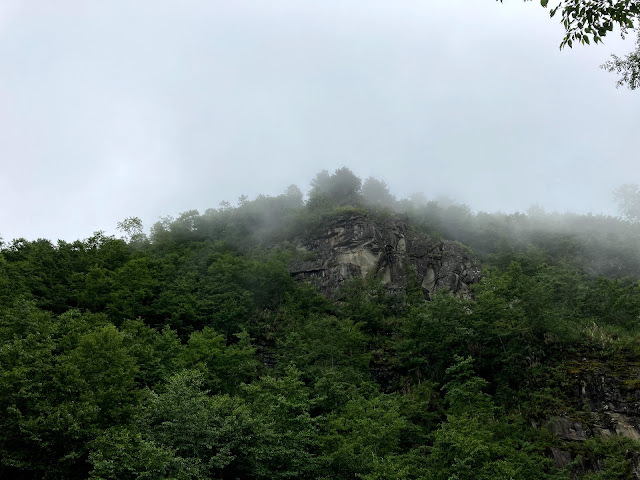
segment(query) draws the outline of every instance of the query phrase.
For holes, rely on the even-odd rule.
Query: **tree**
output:
[[[632,222],[636,222],[640,221],[640,186],[637,184],[624,184],[614,191],[614,197],[618,204],[618,208],[623,218]]]
[[[202,372],[202,380],[207,390],[217,393],[231,393],[243,382],[250,382],[256,374],[257,364],[255,357],[255,350],[250,344],[250,340],[246,332],[235,335],[240,338],[238,343],[227,346],[225,336],[206,326],[202,331],[193,332],[190,336],[188,342],[188,348],[184,354],[185,362],[188,368]]]
[[[448,406],[446,420],[434,434],[434,443],[428,460],[432,468],[432,475],[428,477],[437,480],[496,480],[555,479],[567,477],[546,473],[553,472],[552,462],[541,454],[541,450],[519,435],[525,424],[518,418],[505,419],[489,394],[482,392],[488,385],[487,381],[475,375],[472,358],[455,356],[456,363],[446,371],[449,381],[443,388]]]
[[[373,394],[370,399],[359,395],[345,403],[341,409],[336,409],[329,416],[321,439],[324,456],[330,470],[335,474],[335,478],[356,478],[371,471],[374,467],[375,459],[388,458],[401,452],[401,445],[409,424],[400,411],[401,404],[395,394]]]
[[[560,49],[566,46],[572,47],[574,43],[588,44],[602,42],[603,38],[616,27],[620,28],[623,39],[630,29],[634,29],[634,22],[640,21],[640,0],[560,0],[555,6],[550,8],[550,16],[554,17],[560,11],[561,21],[565,29],[565,35],[560,45]],[[626,85],[633,90],[640,86],[640,30],[637,30],[638,37],[636,50],[623,58],[613,55],[611,60],[601,67],[610,72],[616,72],[622,75],[616,84],[619,86]],[[549,0],[541,0],[541,5],[545,8],[549,7]]]
[[[395,201],[395,197],[389,192],[389,188],[386,183],[373,177],[369,177],[365,181],[362,187],[362,195],[365,201],[371,205],[384,206],[388,207],[392,206]]]
[[[360,192],[362,183],[360,178],[355,175],[351,170],[346,167],[338,168],[331,176],[326,169],[318,173],[311,183],[312,188],[309,194],[310,200],[317,200],[321,198],[329,199],[339,205],[349,205],[357,204],[360,199]]]
[[[621,76],[617,83],[617,87],[627,85],[629,89],[634,90],[640,87],[640,27],[636,28],[637,33],[636,46],[635,50],[622,58],[612,54],[612,58],[613,59],[600,66],[609,72],[614,72],[620,74]]]
[[[602,38],[616,26],[620,27],[623,37],[629,30],[634,28],[634,21],[640,19],[640,0],[559,0],[555,7],[550,7],[550,17],[554,17],[560,10],[561,22],[565,28],[565,36],[560,44],[560,48],[567,46],[572,47],[574,42],[579,42],[583,44],[589,44],[591,39],[595,43],[602,42]],[[541,5],[545,8],[549,8],[549,0],[540,0]]]
[[[243,396],[251,412],[251,418],[259,427],[254,435],[255,442],[248,451],[249,472],[234,478],[250,478],[258,480],[306,479],[316,478],[318,463],[317,453],[319,445],[317,423],[323,419],[319,417],[312,418],[310,411],[313,405],[308,389],[300,378],[301,373],[291,365],[279,379],[269,376],[263,377],[258,381],[243,387]]]
[[[129,261],[115,272],[113,279],[115,288],[111,291],[110,300],[107,306],[107,311],[113,321],[118,324],[125,319],[133,319],[145,315],[154,297],[154,293],[159,283],[151,268],[150,262],[143,257]]]
[[[106,428],[128,423],[140,397],[135,381],[138,368],[125,343],[125,337],[102,315],[70,311],[57,317],[36,308],[32,303],[22,301],[0,315],[0,421],[0,477],[5,478],[36,478],[63,479],[86,478],[86,461],[89,443]]]
[[[300,189],[300,188],[293,184],[287,188],[283,194],[279,196],[283,201],[283,206],[287,209],[293,209],[298,210],[304,206],[304,195]]]
[[[117,223],[117,229],[125,234],[125,238],[129,241],[137,239],[144,239],[143,226],[141,219],[137,217],[127,217],[122,221]]]
[[[361,180],[351,170],[346,167],[342,167],[334,172],[331,178],[332,182],[329,192],[332,198],[341,204],[352,204],[357,202],[361,186]]]
[[[74,413],[83,409],[84,420],[91,420],[91,427],[99,429],[116,424],[126,423],[135,407],[140,393],[134,388],[138,369],[135,359],[129,354],[124,335],[116,329],[114,325],[108,325],[94,329],[81,336],[76,347],[67,354],[60,357],[57,368],[60,382],[72,394],[59,403],[58,408],[66,413]],[[84,413],[91,412],[91,416]]]
[[[94,467],[91,479],[174,479],[247,478],[253,449],[262,426],[251,417],[251,413],[242,400],[224,395],[210,396],[202,389],[203,381],[199,372],[183,371],[173,375],[159,393],[152,391],[140,409],[131,426],[117,426],[107,430],[94,442],[90,460]]]
[[[634,28],[634,22],[640,20],[640,0],[623,0],[615,2],[610,0],[585,1],[577,0],[563,0],[559,5],[551,9],[550,13],[552,17],[562,6],[562,22],[565,27],[566,34],[561,44],[561,48],[565,45],[572,46],[573,41],[589,44],[591,38],[595,43],[602,42],[602,38],[617,25],[621,30],[623,39],[629,30]],[[635,50],[622,58],[612,54],[612,59],[601,66],[605,70],[622,75],[617,82],[617,87],[627,85],[632,91],[640,86],[640,29],[636,28],[637,37]],[[548,0],[541,0],[543,6],[548,5]]]
[[[317,197],[325,195],[328,191],[330,182],[331,180],[331,176],[327,170],[319,171],[311,182],[311,191],[308,193],[310,198]]]

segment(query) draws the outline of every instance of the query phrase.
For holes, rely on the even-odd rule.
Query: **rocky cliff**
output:
[[[616,436],[636,441],[640,439],[640,363],[627,361],[619,362],[598,360],[584,358],[566,363],[569,382],[567,395],[572,404],[573,413],[552,418],[548,426],[560,442],[559,447],[551,449],[557,466],[562,467],[572,462],[577,462],[576,471],[580,473],[599,471],[603,468],[603,459],[597,455],[582,457],[582,443],[590,439],[605,439]],[[640,455],[630,450],[629,453],[632,464],[632,478],[640,479]]]
[[[295,279],[312,281],[326,296],[333,297],[342,282],[351,278],[374,276],[380,279],[387,290],[394,292],[402,291],[410,279],[417,279],[426,298],[440,290],[449,290],[459,295],[470,296],[470,286],[481,278],[479,263],[465,247],[455,242],[432,239],[427,235],[412,228],[403,216],[376,217],[370,214],[355,211],[332,217],[322,222],[310,233],[295,239],[295,245],[313,259],[295,262],[289,270]],[[624,362],[615,363],[583,358],[566,362],[568,412],[549,419],[545,426],[557,438],[549,452],[560,469],[571,464],[571,478],[581,478],[591,473],[604,472],[607,464],[605,454],[594,451],[589,441],[613,437],[640,442],[640,364]],[[632,478],[640,479],[640,456],[632,448],[628,452]]]
[[[439,290],[446,289],[461,295],[469,295],[469,285],[480,280],[480,266],[466,248],[454,242],[432,240],[426,235],[411,229],[405,218],[394,216],[382,219],[360,212],[350,212],[324,222],[316,233],[295,240],[299,250],[308,251],[314,256],[313,260],[296,262],[291,268],[291,273],[296,280],[309,280],[326,295],[331,296],[345,280],[355,277],[377,276],[389,291],[400,291],[405,288],[410,271],[414,271],[426,297]]]

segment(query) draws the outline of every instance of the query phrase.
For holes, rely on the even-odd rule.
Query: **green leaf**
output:
[[[546,8],[548,4],[548,0],[541,0],[541,3],[542,7]]]

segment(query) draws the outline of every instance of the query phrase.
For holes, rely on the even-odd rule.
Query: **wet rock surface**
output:
[[[402,291],[407,284],[409,272],[413,269],[426,297],[440,290],[446,289],[461,295],[470,295],[469,286],[481,279],[480,265],[462,245],[447,241],[431,241],[429,237],[412,229],[404,218],[392,217],[382,220],[375,220],[364,214],[354,213],[335,218],[326,224],[320,233],[296,240],[297,248],[315,254],[316,260],[296,262],[289,270],[296,280],[309,280],[328,296],[332,296],[343,281],[356,277],[377,276],[388,291]]]
[[[577,459],[572,447],[590,438],[607,438],[613,436],[625,437],[636,441],[640,440],[640,368],[640,364],[628,362],[623,363],[603,362],[585,358],[566,363],[571,380],[568,396],[580,418],[556,417],[549,420],[549,428],[564,447],[550,449],[556,466],[564,466]],[[598,457],[581,459],[576,467],[574,478],[579,478],[589,472],[598,472],[604,468],[603,459]],[[640,479],[640,455],[634,453],[632,458],[633,478]]]
[[[605,437],[613,435],[619,435],[640,441],[640,373],[640,365],[629,363],[620,364],[596,362],[585,360],[573,362],[569,367],[573,377],[572,396],[575,400],[577,409],[588,412],[587,418],[594,435]]]

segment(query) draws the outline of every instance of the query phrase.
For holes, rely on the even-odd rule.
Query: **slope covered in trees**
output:
[[[611,217],[548,214],[532,209],[526,214],[475,214],[462,204],[395,199],[382,180],[360,179],[347,169],[317,174],[307,201],[294,185],[279,197],[242,198],[239,204],[162,219],[146,236],[136,218],[121,222],[127,240],[96,234],[84,241],[64,242],[13,240],[0,250],[0,478],[15,479],[299,479],[610,479],[637,478],[640,446],[632,437],[640,412],[633,410],[638,374],[640,293],[637,282],[640,272],[637,224]],[[294,282],[288,267],[304,255],[291,240],[322,229],[327,221],[350,210],[374,218],[400,215],[423,234],[464,243],[483,261],[483,280],[474,286],[471,299],[440,292],[427,302],[419,286],[409,284],[404,292],[388,293],[375,275],[343,282],[337,302],[323,297],[310,284]],[[611,379],[600,393],[619,395],[611,403],[629,425],[627,433],[606,428],[589,379],[597,375]],[[571,424],[571,436],[562,427]]]

